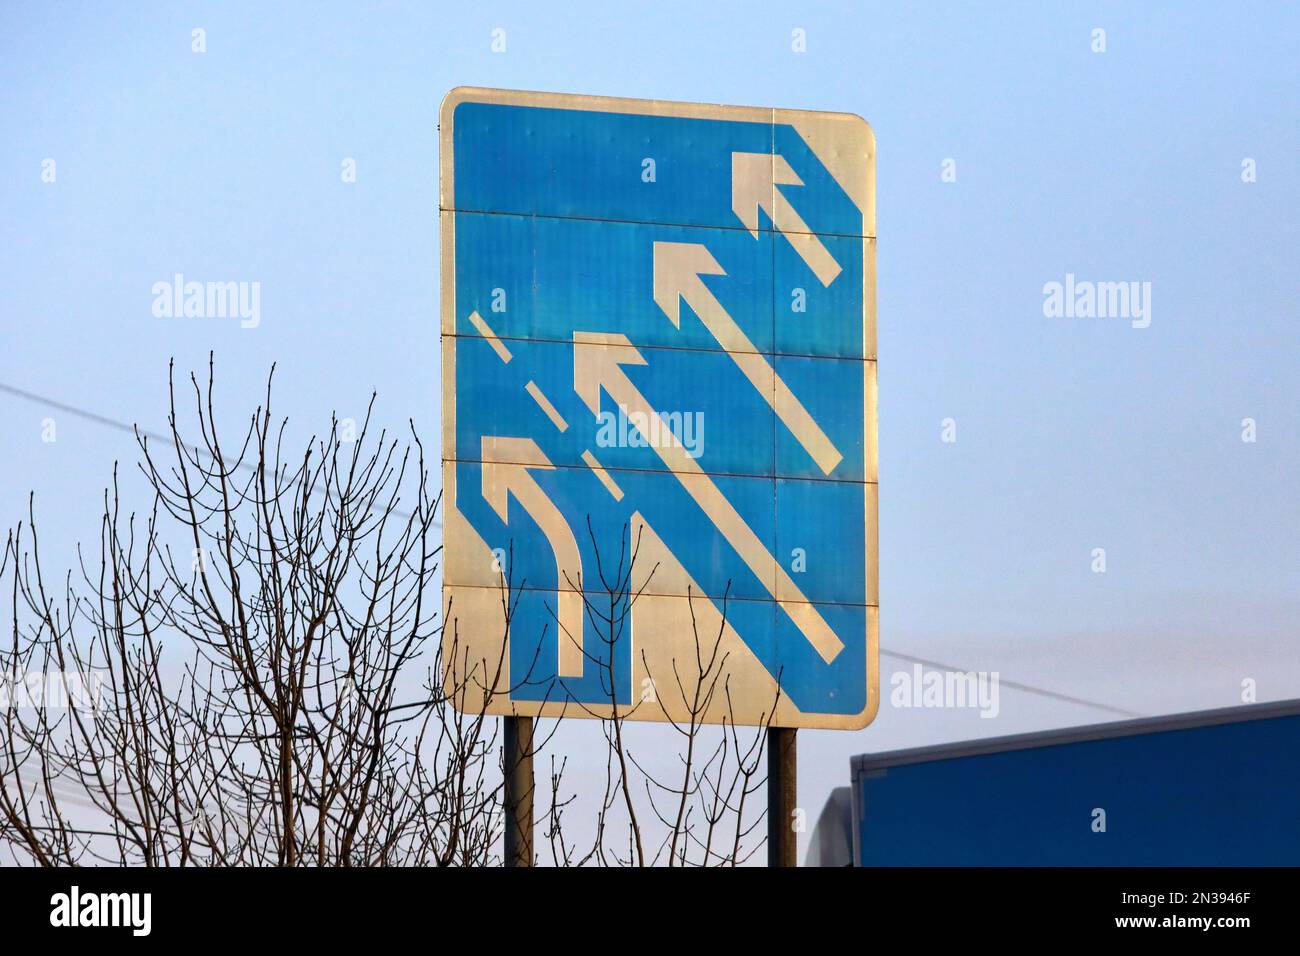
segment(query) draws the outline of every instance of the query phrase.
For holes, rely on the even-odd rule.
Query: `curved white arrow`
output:
[[[535,441],[527,438],[483,436],[481,441],[482,457],[482,494],[503,522],[508,522],[508,499],[512,494],[542,530],[554,553],[557,565],[558,639],[558,675],[580,677],[583,673],[583,606],[581,593],[573,589],[581,586],[581,557],[575,537],[562,513],[529,473],[530,469],[550,470],[554,468]],[[566,576],[572,581],[570,587],[565,588]]]

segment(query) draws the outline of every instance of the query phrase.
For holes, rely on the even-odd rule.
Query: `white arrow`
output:
[[[508,499],[512,494],[543,531],[556,558],[558,603],[558,675],[580,677],[583,673],[583,605],[581,593],[573,589],[581,586],[581,558],[576,540],[562,513],[529,473],[530,469],[550,470],[554,468],[538,445],[532,439],[492,436],[483,436],[482,441],[482,494],[503,522],[508,522]],[[566,589],[566,578],[571,581]]]
[[[647,362],[622,334],[574,332],[574,389],[595,416],[599,417],[601,389],[620,405],[685,489],[825,661],[830,664],[845,646],[804,595],[723,493],[671,433],[655,442],[646,423],[656,420],[658,414],[620,367],[626,364],[643,365]],[[778,593],[790,598],[777,598]]]
[[[725,275],[724,270],[704,245],[691,243],[655,242],[653,246],[653,280],[655,301],[676,327],[680,328],[680,301],[685,300],[759,393],[826,475],[830,473],[844,457],[789,388],[701,280],[699,275]]]
[[[809,228],[777,187],[784,185],[802,186],[803,182],[780,154],[734,152],[732,156],[732,189],[733,211],[754,237],[758,237],[759,209],[765,210],[777,230],[782,233],[824,286],[829,286],[841,271],[841,267],[819,239]]]

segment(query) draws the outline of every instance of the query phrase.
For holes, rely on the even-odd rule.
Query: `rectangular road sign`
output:
[[[865,120],[844,114],[462,88],[445,97],[440,116],[445,662],[462,709],[520,715],[621,716],[646,720],[689,719],[796,727],[859,728],[873,719],[879,703],[878,657],[874,138]]]

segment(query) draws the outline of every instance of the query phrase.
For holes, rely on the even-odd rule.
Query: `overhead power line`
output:
[[[97,412],[29,391],[0,381],[0,391],[29,401],[57,409],[84,420],[133,435],[138,434],[155,441],[170,445],[173,441],[172,437],[103,415]],[[408,512],[394,508],[393,513],[405,518],[414,517]],[[255,470],[252,465],[241,463],[238,468],[250,472]],[[434,516],[433,527],[442,528],[442,518]]]
[[[998,685],[1058,701],[1091,708],[1126,718],[1139,718],[1147,715],[1125,709],[1021,682],[1003,679],[999,674]],[[961,673],[970,673],[969,669],[957,667],[936,661],[891,651],[881,648],[879,653],[937,670]]]

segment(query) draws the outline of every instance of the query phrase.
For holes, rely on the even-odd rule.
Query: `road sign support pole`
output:
[[[533,772],[533,717],[503,717],[504,743],[504,801],[505,821],[504,844],[504,865],[508,867],[532,867],[534,859],[533,816],[534,777]]]
[[[767,781],[768,801],[768,867],[797,867],[797,835],[794,828],[794,820],[797,798],[797,766],[796,729],[769,727],[767,731],[768,773]]]

